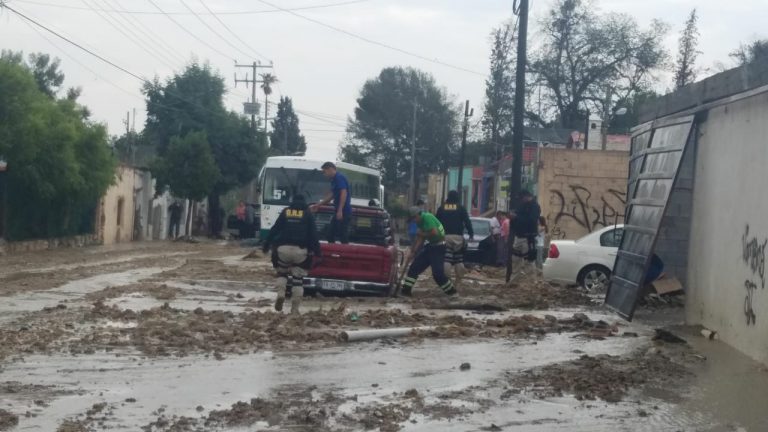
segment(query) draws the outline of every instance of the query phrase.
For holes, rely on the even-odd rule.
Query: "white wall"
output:
[[[768,239],[768,177],[765,172],[768,165],[768,93],[711,110],[706,122],[702,124],[698,142],[693,201],[693,213],[688,274],[688,286],[686,310],[687,321],[692,324],[701,324],[718,332],[723,340],[759,361],[768,364],[768,289],[764,288],[765,268],[765,243]],[[758,248],[744,248],[753,239],[757,240]]]

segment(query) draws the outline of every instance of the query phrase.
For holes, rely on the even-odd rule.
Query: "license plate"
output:
[[[345,282],[339,281],[333,281],[323,280],[325,281],[321,281],[321,288],[325,290],[332,291],[344,291],[346,286]]]
[[[359,227],[369,228],[372,226],[372,222],[370,218],[358,218],[356,224]]]
[[[475,249],[477,249],[479,246],[479,242],[469,242],[468,244],[468,248]]]

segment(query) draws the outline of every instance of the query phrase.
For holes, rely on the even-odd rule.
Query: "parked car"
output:
[[[616,257],[623,235],[623,225],[616,225],[601,229],[577,240],[555,240],[551,241],[547,258],[543,265],[543,275],[546,280],[567,284],[577,284],[592,292],[604,292],[610,279]]]
[[[491,224],[492,219],[488,218],[470,217],[474,233],[474,239],[470,241],[468,234],[463,234],[467,243],[467,249],[465,253],[465,262],[483,265],[494,265],[496,261],[496,248],[492,237]]]
[[[368,295],[393,295],[397,282],[398,272],[402,255],[395,245],[390,216],[383,208],[371,206],[367,207],[353,206],[352,219],[350,226],[350,244],[329,243],[321,241],[322,258],[314,261],[308,276],[304,281],[305,293],[320,292],[324,294],[341,295],[363,294]],[[333,207],[325,206],[320,208],[316,214],[316,223],[321,239],[328,238],[326,234],[334,213]]]

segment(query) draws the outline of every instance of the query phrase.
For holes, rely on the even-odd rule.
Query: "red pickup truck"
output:
[[[349,232],[350,244],[345,244],[321,242],[322,258],[314,261],[308,276],[304,281],[305,292],[319,292],[323,294],[342,295],[360,294],[389,296],[394,294],[400,263],[402,256],[395,244],[390,216],[384,209],[377,207],[354,207]],[[316,222],[321,238],[325,238],[331,219],[335,213],[332,206],[322,206],[316,213]]]

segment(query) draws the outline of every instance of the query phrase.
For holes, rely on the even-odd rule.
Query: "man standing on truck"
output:
[[[444,293],[448,295],[457,295],[453,282],[445,274],[444,262],[446,253],[445,238],[445,231],[439,220],[432,214],[417,207],[412,207],[409,211],[410,216],[417,224],[418,230],[416,243],[411,246],[410,255],[416,254],[409,268],[401,290],[402,295],[410,296],[420,274],[430,267],[435,281]],[[427,244],[422,248],[421,247],[426,240]]]
[[[328,243],[335,243],[337,239],[343,244],[349,243],[348,236],[348,228],[352,217],[351,197],[348,180],[342,173],[338,172],[334,163],[330,162],[325,162],[321,167],[324,176],[330,180],[332,189],[330,193],[322,200],[311,207],[312,212],[315,212],[319,206],[325,205],[333,201],[334,209],[334,215],[329,226],[328,239]]]
[[[466,208],[459,203],[459,193],[453,190],[448,193],[446,201],[436,212],[436,217],[444,227],[445,233],[445,245],[446,249],[445,262],[445,272],[450,274],[450,269],[453,268],[455,277],[454,284],[458,288],[466,270],[464,264],[464,254],[466,247],[464,236],[465,228],[470,240],[474,239],[473,227]]]
[[[267,252],[273,243],[272,262],[277,274],[277,288],[278,294],[275,306],[276,311],[282,310],[288,288],[292,289],[291,313],[297,315],[303,295],[303,280],[311,263],[310,250],[318,259],[321,254],[314,218],[307,207],[303,195],[295,195],[290,206],[283,210],[270,231],[262,247],[263,253]]]

